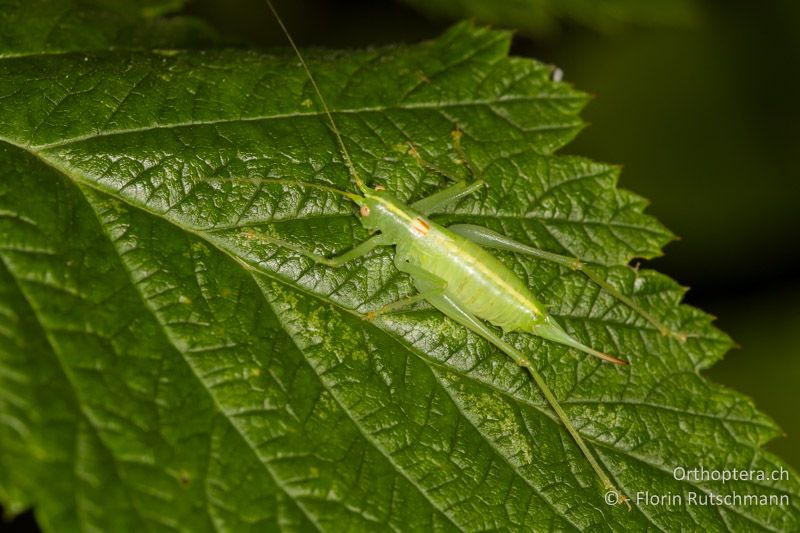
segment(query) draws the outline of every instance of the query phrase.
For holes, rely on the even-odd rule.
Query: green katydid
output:
[[[626,361],[591,348],[571,336],[551,317],[525,284],[507,267],[484,248],[491,248],[529,255],[581,271],[604,290],[640,314],[665,335],[672,335],[683,340],[685,335],[674,333],[630,298],[590,270],[578,259],[536,249],[481,226],[461,224],[444,227],[430,220],[427,215],[480,189],[485,184],[477,179],[469,184],[462,181],[410,205],[404,204],[381,186],[368,187],[356,170],[342,136],[324,97],[303,57],[270,0],[265,0],[298,58],[318,98],[358,193],[327,189],[343,195],[358,205],[361,225],[372,232],[372,236],[345,253],[334,257],[320,256],[287,243],[286,247],[329,267],[337,267],[363,256],[379,246],[395,246],[394,262],[398,270],[409,275],[419,294],[388,305],[368,315],[369,319],[423,299],[448,317],[490,342],[527,370],[608,491],[616,493],[618,502],[628,501],[615,487],[529,358],[491,329],[487,322],[507,332],[526,332],[617,364],[626,365]],[[454,148],[469,169],[470,163],[460,146],[460,132],[456,129],[453,136]],[[419,158],[412,146],[411,153]]]

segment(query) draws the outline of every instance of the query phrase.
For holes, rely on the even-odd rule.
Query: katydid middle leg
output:
[[[588,268],[586,263],[577,258],[545,251],[519,242],[507,236],[484,227],[470,224],[456,224],[448,227],[449,230],[471,241],[484,247],[525,254],[552,262],[583,273],[592,281],[612,296],[626,305],[639,314],[659,330],[662,335],[674,337],[682,342],[686,340],[687,334],[674,332],[631,298],[617,289],[603,278]]]
[[[418,292],[419,293],[390,303],[383,306],[377,310],[368,312],[364,318],[367,320],[372,320],[378,316],[390,313],[402,308],[407,307],[417,302],[426,300],[431,297],[443,294],[447,285],[445,281],[412,264],[407,263],[401,258],[395,257],[395,263],[398,269],[410,275]]]

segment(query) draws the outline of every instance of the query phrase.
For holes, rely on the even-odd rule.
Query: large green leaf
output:
[[[148,51],[136,40],[107,50],[92,31],[65,35],[61,50],[0,50],[0,473],[0,501],[14,513],[32,505],[44,530],[344,530],[613,529],[789,530],[798,528],[798,478],[769,481],[678,481],[674,467],[779,469],[787,466],[759,448],[780,430],[748,400],[699,376],[732,345],[703,312],[679,304],[683,289],[660,274],[625,267],[630,258],[655,256],[672,235],[643,211],[643,199],[616,188],[617,168],[554,153],[582,127],[578,114],[587,98],[565,84],[550,81],[550,68],[532,60],[508,57],[509,35],[461,24],[430,44],[357,52],[308,54],[359,170],[410,201],[439,189],[446,179],[421,167],[406,148],[411,141],[423,157],[453,175],[465,176],[449,142],[454,125],[462,129],[466,151],[489,185],[484,191],[437,215],[437,220],[478,222],[549,250],[584,256],[611,282],[673,327],[693,334],[685,344],[665,336],[579,275],[530,258],[501,254],[574,335],[595,347],[628,356],[632,366],[619,369],[534,337],[510,336],[536,363],[615,482],[629,495],[704,492],[789,496],[790,505],[634,505],[632,510],[606,506],[594,474],[525,373],[499,352],[426,306],[367,323],[362,314],[412,292],[410,281],[394,269],[390,247],[337,270],[319,266],[279,245],[278,240],[331,254],[365,238],[350,204],[319,185],[350,188],[348,174],[302,70],[293,56],[241,51]]]

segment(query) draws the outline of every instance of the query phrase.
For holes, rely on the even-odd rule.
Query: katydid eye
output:
[[[374,189],[376,190],[374,191],[381,191],[385,190],[385,187],[382,185],[376,185]]]
[[[370,213],[370,209],[368,206],[364,205],[363,207],[362,205],[359,211],[361,216],[364,217],[368,216]]]

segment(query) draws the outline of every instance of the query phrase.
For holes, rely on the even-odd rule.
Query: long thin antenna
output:
[[[325,113],[330,123],[331,128],[336,138],[349,171],[357,186],[360,191],[364,192],[368,189],[365,184],[358,174],[351,159],[341,134],[335,122],[324,97],[316,81],[302,55],[291,36],[278,13],[270,0],[265,0],[276,20],[298,58],[308,77],[319,99]]]

